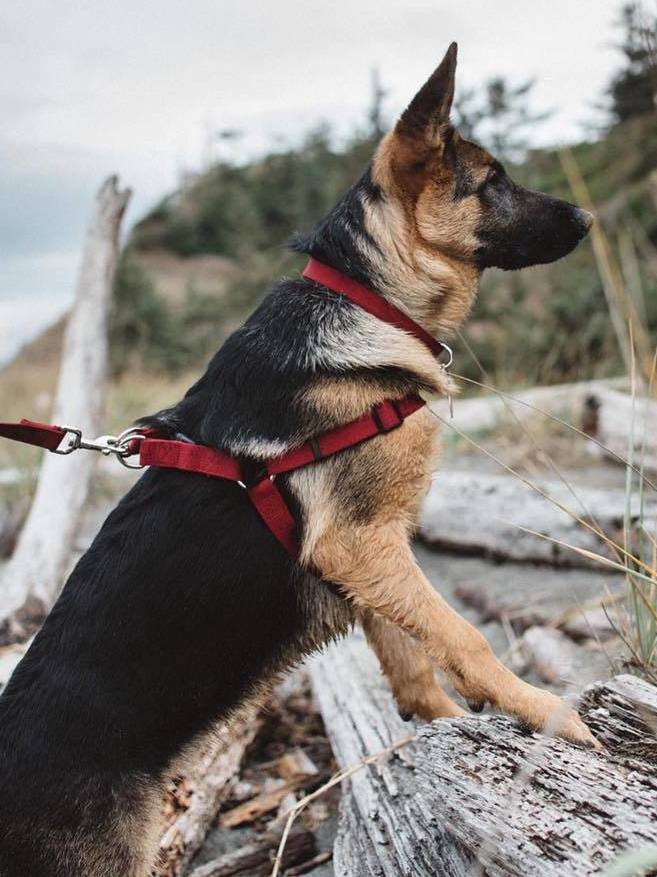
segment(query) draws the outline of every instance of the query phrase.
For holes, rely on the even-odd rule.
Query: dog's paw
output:
[[[601,750],[602,746],[576,712],[557,696],[541,689],[536,688],[525,683],[521,683],[517,699],[502,705],[503,710],[517,717],[523,727],[542,732],[552,736],[557,736],[570,742],[592,749]]]
[[[408,721],[414,716],[425,721],[430,721],[439,718],[457,717],[467,715],[466,711],[452,701],[439,685],[435,683],[424,687],[418,691],[407,691],[402,694],[397,694],[396,698],[399,714],[404,721]]]
[[[495,709],[517,719],[524,729],[546,733],[552,736],[557,736],[576,744],[599,750],[602,746],[576,712],[565,704],[558,696],[520,680],[509,671],[505,671],[504,675],[495,687],[486,684],[482,675],[469,679],[462,677],[455,686],[473,711],[480,711],[487,702]]]

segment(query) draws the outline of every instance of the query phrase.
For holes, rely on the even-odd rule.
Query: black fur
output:
[[[55,606],[0,699],[0,877],[64,877],[131,873],[132,850],[118,823],[140,812],[149,789],[157,790],[177,756],[234,709],[265,679],[301,653],[346,630],[352,613],[339,596],[291,560],[256,513],[240,486],[188,472],[149,470],[109,516],[88,552],[78,563]],[[406,395],[426,389],[414,374],[403,369],[352,367],[337,353],[359,343],[355,305],[316,284],[301,279],[278,282],[246,324],[230,337],[179,405],[146,419],[164,431],[248,457],[254,465],[277,444],[299,443],[336,424],[334,414],[317,414],[304,403],[301,391],[328,377],[358,379],[376,384],[392,395]],[[486,214],[479,230],[479,266],[516,267],[561,256],[579,240],[585,220],[573,206],[521,189],[503,176],[488,182],[479,194]],[[295,238],[294,246],[376,290],[378,277],[362,250],[377,247],[364,228],[364,204],[383,199],[368,170],[309,236]],[[368,516],[375,499],[368,484],[350,484],[344,477],[339,487],[357,514]],[[455,46],[428,85],[440,84],[455,65]],[[414,111],[421,112],[431,90],[425,87]],[[469,184],[464,173],[457,187],[457,198]],[[451,97],[441,104],[444,116]]]
[[[371,263],[364,254],[362,244],[366,244],[374,250],[378,250],[377,245],[366,231],[364,221],[364,205],[367,201],[374,202],[384,197],[379,187],[373,182],[369,166],[357,182],[353,185],[330,212],[315,228],[309,236],[297,234],[292,237],[290,245],[295,251],[307,254],[375,290],[378,284],[378,276]]]
[[[590,215],[569,202],[526,189],[513,181],[497,163],[478,194],[485,215],[476,233],[480,244],[477,254],[479,268],[496,267],[508,270],[514,270],[532,265],[552,262],[568,254],[587,234],[591,220]]]
[[[69,861],[57,866],[53,852],[53,837],[62,851],[66,833],[81,834],[102,848],[103,831],[112,837],[115,814],[138,807],[141,787],[161,783],[173,758],[235,708],[260,680],[286,664],[290,657],[344,631],[351,614],[341,599],[291,560],[255,512],[245,492],[235,484],[190,473],[150,469],[110,515],[89,550],[78,563],[55,606],[0,699],[0,876],[69,877],[76,869]],[[314,360],[328,329],[347,335],[354,323],[354,305],[305,279],[278,282],[246,324],[223,345],[203,376],[178,405],[148,420],[194,440],[230,450],[248,441],[298,441],[336,424],[334,420],[313,419],[298,398],[300,389],[331,373],[339,379],[345,372]],[[398,369],[372,369],[361,376],[403,394],[421,389],[411,374]],[[309,607],[322,600],[334,603],[323,627],[321,614],[314,618]]]

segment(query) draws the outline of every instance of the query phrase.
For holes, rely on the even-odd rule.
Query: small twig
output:
[[[321,864],[323,864],[331,860],[333,855],[332,851],[327,851],[319,854],[313,858],[297,866],[295,866],[286,870],[287,877],[298,877],[312,870]]]
[[[298,815],[314,800],[324,794],[330,789],[362,768],[368,765],[388,756],[417,739],[415,735],[409,735],[372,755],[366,757],[354,764],[337,772],[323,785],[297,802],[289,812],[274,861],[270,877],[278,877],[281,867],[286,844],[293,824]]]

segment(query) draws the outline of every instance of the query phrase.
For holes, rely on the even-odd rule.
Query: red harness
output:
[[[290,555],[296,559],[299,552],[295,520],[275,482],[276,476],[317,462],[400,426],[406,418],[425,404],[417,395],[400,400],[387,400],[373,407],[368,413],[349,423],[335,428],[282,455],[263,461],[254,478],[249,479],[240,460],[214,448],[189,442],[158,438],[149,430],[131,429],[117,438],[105,436],[90,442],[84,440],[79,430],[23,420],[18,423],[0,423],[0,437],[35,445],[60,454],[67,454],[79,448],[88,448],[116,454],[121,460],[139,454],[139,466],[155,466],[193,472],[236,482],[245,489],[262,520]],[[371,290],[312,258],[303,273],[305,277],[345,296],[371,314],[417,337],[436,355],[449,350],[408,317]]]

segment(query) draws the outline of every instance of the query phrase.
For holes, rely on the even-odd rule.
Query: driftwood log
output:
[[[74,304],[66,328],[61,366],[52,419],[55,423],[79,427],[95,436],[100,432],[105,396],[107,352],[107,317],[121,221],[130,196],[130,190],[119,190],[116,177],[111,177],[101,186],[87,231]],[[45,454],[40,471],[34,500],[13,554],[0,579],[0,622],[7,622],[28,602],[42,610],[49,609],[57,595],[65,575],[81,510],[85,500],[95,460],[93,453],[79,453],[66,460],[53,454]]]
[[[441,548],[502,559],[548,563],[552,565],[599,566],[599,561],[562,546],[560,542],[610,558],[614,555],[604,540],[524,482],[510,475],[442,471],[437,475],[425,500],[420,522],[419,535],[427,543]],[[593,526],[618,544],[623,544],[624,515],[627,504],[625,491],[617,489],[568,488],[564,483],[533,479],[532,483],[563,507]],[[645,521],[653,521],[657,515],[657,503],[650,492],[645,498],[642,514]],[[639,497],[635,496],[629,508],[635,522],[639,515]]]
[[[451,417],[448,403],[442,400],[432,404],[433,410],[450,426],[467,435],[492,431],[504,426],[513,427],[540,416],[542,412],[560,418],[595,439],[598,444],[590,442],[588,447],[597,456],[606,455],[615,460],[619,458],[626,459],[632,445],[632,458],[635,465],[651,472],[657,471],[657,401],[647,397],[641,389],[634,400],[626,378],[570,383],[516,391],[506,395],[491,393],[474,398],[456,399]]]
[[[495,393],[488,393],[472,398],[455,398],[452,418],[448,401],[441,400],[431,404],[432,409],[459,430],[467,434],[491,431],[502,425],[522,422],[534,417],[541,411],[561,417],[579,428],[582,415],[587,408],[587,399],[597,398],[609,388],[624,390],[628,384],[625,378],[606,381],[600,380],[551,385],[512,392],[507,396]]]
[[[282,825],[276,829],[267,831],[257,840],[244,846],[239,850],[229,853],[195,868],[189,873],[189,877],[256,877],[269,877],[282,833]],[[292,873],[291,867],[315,860],[316,847],[313,833],[297,824],[289,835],[283,855],[282,866],[287,876]]]
[[[159,846],[159,863],[156,877],[178,877],[183,874],[202,845],[216,817],[221,803],[229,793],[247,748],[253,741],[261,726],[254,707],[241,717],[208,739],[195,758],[189,760],[189,767],[181,781],[184,786],[185,807],[178,814],[174,813],[162,833]]]
[[[353,775],[344,789],[334,860],[336,877],[462,877],[485,874],[494,877],[574,877],[597,874],[623,850],[654,844],[657,839],[657,689],[633,677],[622,675],[605,684],[596,684],[585,691],[579,710],[608,749],[596,754],[541,735],[523,733],[513,721],[501,716],[440,720],[417,728],[417,741],[402,749],[386,763],[365,767]],[[332,647],[311,663],[312,680],[337,760],[344,768],[408,735],[409,724],[401,721],[372,654],[356,635]]]

